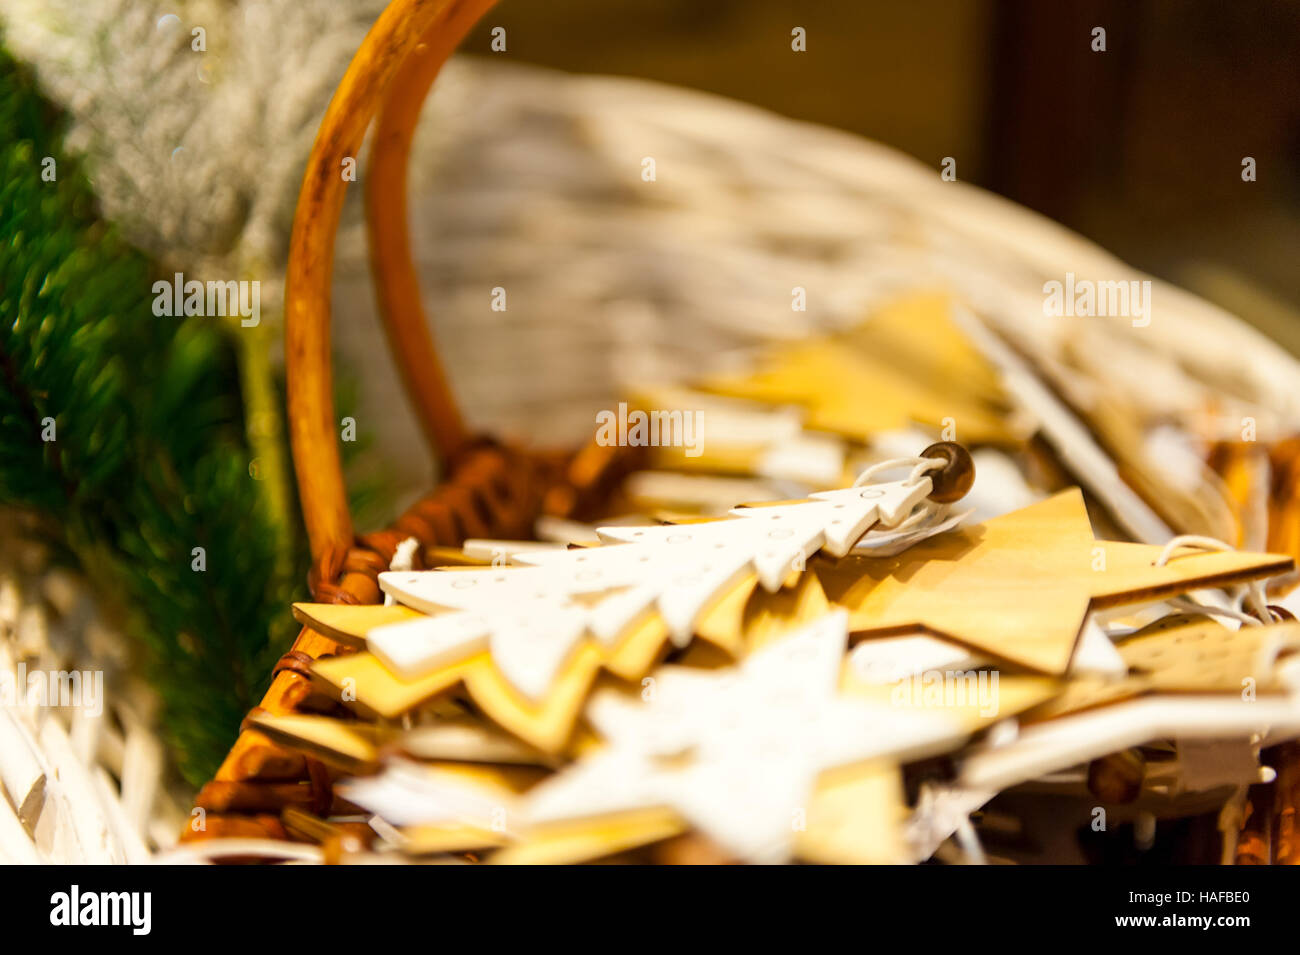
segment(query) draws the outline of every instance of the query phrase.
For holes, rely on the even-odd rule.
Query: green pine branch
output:
[[[84,568],[125,610],[125,622],[163,703],[163,729],[182,773],[195,785],[210,777],[233,740],[240,721],[264,691],[274,659],[288,646],[295,629],[288,611],[301,579],[301,538],[251,474],[237,356],[228,331],[210,319],[153,316],[150,263],[97,217],[92,192],[75,159],[63,151],[57,114],[40,96],[30,76],[0,48],[0,500],[40,511],[57,522]],[[47,156],[55,161],[56,180],[43,180]],[[195,548],[201,548],[206,570],[196,570]],[[285,547],[298,556],[286,570]]]

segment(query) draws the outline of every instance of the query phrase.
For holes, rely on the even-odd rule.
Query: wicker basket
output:
[[[529,538],[541,513],[580,518],[608,494],[633,463],[633,450],[592,445],[576,453],[527,451],[468,434],[448,388],[420,303],[405,214],[407,161],[420,106],[444,61],[493,0],[394,0],[370,31],[332,99],[309,158],[294,223],[286,288],[286,355],[291,443],[312,559],[309,581],[315,600],[328,603],[371,604],[382,601],[376,575],[388,569],[401,541],[418,540],[414,567],[430,566],[436,549],[456,547],[469,537]],[[383,531],[357,536],[349,513],[337,440],[330,360],[330,288],[334,241],[347,184],[339,173],[344,158],[357,155],[372,118],[376,129],[366,196],[373,268],[389,345],[430,447],[442,460],[446,478]],[[331,772],[320,762],[277,746],[261,734],[245,727],[217,774],[200,792],[184,840],[234,840],[211,846],[212,854],[295,856],[268,840],[294,838],[283,819],[296,808],[326,816],[334,807]],[[348,652],[347,648],[305,627],[274,669],[272,683],[257,712],[283,714],[326,704],[313,700],[307,666],[318,658]]]
[[[0,509],[0,724],[0,864],[140,864],[174,845],[184,814],[183,793],[176,793],[157,728],[157,698],[138,676],[131,675],[131,646],[100,607],[88,581],[52,559],[53,530],[29,514]],[[38,674],[45,678],[38,691],[30,683]]]

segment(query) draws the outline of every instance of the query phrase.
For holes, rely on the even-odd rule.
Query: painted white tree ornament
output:
[[[688,644],[698,617],[718,595],[753,572],[768,591],[777,590],[819,550],[843,557],[872,528],[889,528],[904,522],[931,492],[931,480],[923,475],[904,480],[816,493],[806,502],[733,508],[732,519],[673,525],[599,528],[604,546],[576,549],[536,549],[513,554],[517,566],[472,570],[382,573],[378,579],[386,595],[431,617],[378,628],[367,635],[368,648],[396,675],[411,680],[486,649],[503,676],[529,700],[543,697],[573,651],[587,635],[610,647],[637,621],[656,609],[677,646]]]
[[[403,759],[392,759],[382,773],[372,776],[350,778],[340,784],[339,791],[348,801],[376,815],[393,826],[433,825],[462,825],[490,829],[514,813],[516,795],[506,788],[492,785],[471,775]]]

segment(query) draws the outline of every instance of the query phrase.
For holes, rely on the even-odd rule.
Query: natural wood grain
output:
[[[250,723],[274,741],[307,752],[326,763],[350,774],[372,771],[378,764],[380,746],[395,734],[377,725],[345,721],[322,716],[258,714],[250,718]]]
[[[1094,540],[1081,492],[1075,489],[985,523],[927,539],[893,558],[846,558],[833,562],[819,559],[810,564],[821,579],[830,600],[851,610],[850,630],[857,634],[926,631],[1044,673],[1064,674],[1088,609],[1157,600],[1192,590],[1287,572],[1294,564],[1289,556],[1232,552],[1180,553],[1163,566],[1154,566],[1161,547]]]
[[[778,405],[794,403],[807,409],[807,427],[867,442],[879,433],[915,424],[940,433],[947,419],[955,420],[960,441],[979,443],[1008,443],[1016,438],[1007,424],[1003,393],[989,364],[951,324],[946,296],[920,295],[900,300],[878,311],[859,327],[838,336],[784,344],[748,373],[703,381],[702,386],[708,392]]]
[[[364,650],[366,643],[366,634],[377,627],[405,622],[423,617],[419,612],[403,606],[329,604],[300,602],[293,605],[293,615],[299,622],[317,632],[352,647]]]

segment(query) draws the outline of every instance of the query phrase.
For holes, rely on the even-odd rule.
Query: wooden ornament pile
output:
[[[505,541],[474,542],[467,552],[495,551],[510,563],[380,574],[380,584],[398,602],[378,607],[300,605],[294,609],[308,627],[356,650],[310,665],[314,692],[297,715],[254,714],[251,728],[321,766],[335,796],[327,813],[291,806],[280,814],[287,836],[320,845],[322,859],[498,862],[665,861],[683,850],[713,861],[898,863],[938,858],[986,859],[966,820],[999,792],[1074,772],[1076,793],[1104,809],[1115,797],[1087,779],[1114,755],[1140,746],[1142,774],[1110,809],[1120,815],[1156,802],[1168,816],[1259,780],[1259,748],[1300,734],[1300,703],[1291,653],[1300,648],[1300,625],[1279,622],[1233,630],[1204,613],[1180,613],[1162,602],[1213,585],[1229,587],[1287,572],[1294,564],[1284,555],[1200,551],[1165,560],[1159,547],[1094,540],[1081,495],[1070,491],[969,529],[925,531],[889,557],[872,554],[873,536],[888,535],[935,490],[929,477],[914,477],[753,508],[721,520],[602,528],[595,546],[517,548]],[[702,592],[695,557],[726,554],[725,541],[755,558],[727,560]],[[840,510],[859,494],[895,502],[889,509]],[[539,676],[537,657],[523,643],[560,640]],[[837,538],[829,530],[839,514],[853,515]],[[789,553],[752,529],[770,527]],[[669,563],[652,558],[671,539]],[[645,572],[623,578],[616,571],[631,565]]]

